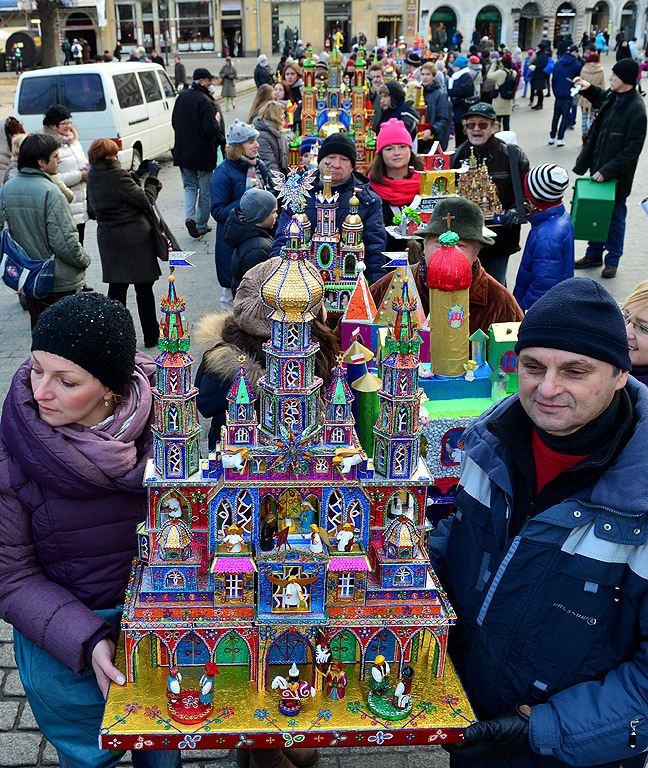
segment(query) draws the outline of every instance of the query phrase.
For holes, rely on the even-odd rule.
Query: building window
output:
[[[117,4],[117,36],[122,46],[133,45],[137,44],[136,36],[135,13],[135,7],[131,4]]]
[[[249,491],[241,492],[237,498],[236,507],[236,524],[240,527],[249,532],[251,530],[251,526],[253,510],[253,501]]]
[[[299,431],[300,424],[301,410],[299,401],[295,400],[287,400],[284,406],[284,423],[287,428],[293,431]]]
[[[175,432],[179,431],[179,412],[177,407],[174,403],[169,409],[168,414],[168,432]]]
[[[290,349],[295,349],[299,347],[300,339],[299,327],[295,324],[289,324],[287,328],[286,335],[286,347]]]
[[[315,472],[320,474],[327,473],[329,468],[327,459],[322,458],[318,458],[315,463]]]
[[[243,595],[243,577],[239,574],[226,574],[226,598],[229,600],[238,599],[242,599]]]
[[[236,432],[236,436],[235,438],[237,443],[242,443],[247,442],[248,438],[248,430],[245,428],[239,428]]]
[[[176,571],[172,571],[167,574],[165,581],[165,586],[168,588],[183,589],[185,585],[184,578],[180,572]]]
[[[406,431],[407,428],[408,414],[406,407],[402,407],[399,412],[398,419],[398,432],[402,433]]]
[[[395,475],[403,475],[406,473],[407,465],[407,451],[406,447],[402,445],[398,445],[395,449],[393,461],[393,470]]]
[[[179,444],[173,443],[169,446],[168,455],[168,471],[170,476],[179,476],[182,472],[182,460],[183,458],[182,449]]]
[[[516,354],[512,351],[507,351],[502,357],[500,366],[503,372],[507,373],[511,373],[516,372],[517,368],[517,358]]]
[[[245,421],[247,416],[246,410],[246,406],[239,404],[237,410],[237,420],[241,421]]]
[[[346,436],[345,432],[342,428],[336,427],[331,432],[331,443],[336,444],[340,444],[346,442]]]
[[[204,49],[208,50],[213,49],[213,28],[212,3],[208,0],[177,0],[177,10],[179,18],[178,29],[178,41],[182,46],[178,50],[202,50],[204,42],[209,44]]]
[[[342,599],[352,599],[354,595],[355,583],[355,573],[340,573],[338,580],[338,597]]]
[[[290,388],[297,388],[300,383],[300,368],[299,363],[295,360],[289,360],[286,364],[286,386]]]
[[[179,390],[179,382],[178,373],[177,369],[172,369],[169,373],[169,393],[177,393]]]

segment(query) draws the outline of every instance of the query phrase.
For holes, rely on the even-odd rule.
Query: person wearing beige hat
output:
[[[275,257],[257,265],[244,274],[236,292],[231,313],[213,313],[202,318],[197,325],[193,336],[201,346],[206,349],[196,375],[195,385],[199,390],[197,404],[199,412],[203,417],[212,419],[208,438],[209,450],[213,450],[219,440],[221,428],[224,424],[228,405],[226,397],[240,367],[239,356],[246,355],[247,378],[254,388],[265,372],[265,353],[263,346],[271,336],[272,324],[268,317],[270,311],[261,298],[261,286],[277,268],[281,261],[281,257]],[[315,374],[323,380],[323,393],[330,383],[336,355],[339,351],[339,345],[333,332],[326,326],[323,318],[314,320],[311,327],[313,341],[321,345],[315,359]]]

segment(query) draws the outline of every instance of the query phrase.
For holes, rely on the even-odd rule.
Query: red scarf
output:
[[[385,179],[385,183],[380,183],[374,180],[369,183],[371,187],[381,199],[391,204],[399,206],[409,205],[413,201],[414,197],[420,193],[420,176],[416,173],[412,173],[411,177],[401,180]]]

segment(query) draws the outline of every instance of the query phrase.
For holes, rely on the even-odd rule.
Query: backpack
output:
[[[554,61],[550,56],[547,63],[547,65],[543,68],[543,72],[548,75],[551,75],[553,71],[555,62]]]
[[[514,72],[510,70],[504,70],[507,72],[506,77],[503,83],[499,88],[499,97],[509,101],[514,98],[516,91],[516,76]]]

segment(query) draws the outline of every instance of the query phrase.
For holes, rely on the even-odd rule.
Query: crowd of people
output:
[[[403,251],[403,243],[386,230],[418,194],[422,155],[437,140],[445,150],[454,135],[453,169],[472,157],[484,163],[498,192],[503,214],[488,222],[477,203],[451,195],[439,201],[409,254],[423,312],[428,313],[428,267],[450,222],[470,265],[469,320],[471,334],[499,322],[521,322],[516,348],[520,392],[497,404],[468,429],[455,515],[437,527],[429,539],[430,559],[458,614],[452,655],[480,721],[466,729],[465,743],[451,747],[453,764],[530,768],[569,764],[634,766],[631,757],[648,749],[645,660],[648,595],[646,557],[648,498],[643,461],[648,391],[648,280],[639,284],[620,308],[597,281],[573,278],[574,270],[603,266],[602,277],[614,278],[622,255],[628,198],[646,132],[646,110],[638,88],[641,71],[634,55],[618,55],[606,90],[598,51],[588,42],[584,61],[569,40],[556,61],[546,40],[526,56],[478,40],[464,57],[459,50],[425,58],[410,51],[402,74],[388,50],[367,68],[377,150],[366,175],[358,171],[356,145],[346,132],[300,139],[302,163],[316,165],[313,189],[301,214],[317,227],[316,193],[329,183],[337,196],[339,222],[356,206],[364,225],[364,273],[377,306],[382,304],[395,275],[385,269],[385,253]],[[94,140],[86,156],[67,108],[53,104],[43,116],[42,132],[27,134],[16,117],[5,120],[0,131],[0,174],[4,179],[0,220],[32,259],[54,258],[54,283],[48,297],[25,299],[32,330],[31,355],[14,376],[0,423],[0,616],[12,624],[19,672],[39,727],[56,748],[62,768],[112,768],[122,757],[97,750],[97,733],[108,683],[125,683],[113,660],[123,596],[146,502],[141,478],[152,447],[154,365],[147,353],[137,351],[134,322],[125,305],[133,285],[145,349],[159,344],[154,289],[160,273],[150,209],[161,190],[158,163],[146,160],[134,173],[120,167],[117,143],[107,138]],[[241,353],[253,384],[265,373],[265,344],[272,333],[259,288],[277,266],[286,225],[297,211],[279,203],[271,171],[288,172],[287,127],[299,118],[307,44],[273,72],[262,54],[253,75],[258,88],[247,122],[236,119],[226,128],[213,81],[220,79],[226,109],[235,108],[237,70],[228,56],[218,75],[197,67],[188,86],[181,58],[176,56],[176,83],[183,86],[173,107],[174,157],[184,189],[185,227],[192,238],[204,237],[216,222],[215,274],[222,289],[221,310],[200,320],[196,336],[204,351],[196,375],[199,411],[210,420],[209,449],[217,447]],[[532,165],[510,129],[513,106],[527,84],[538,112],[551,85],[555,98],[548,144],[563,147],[576,107],[581,105],[583,145],[573,171],[598,183],[617,182],[608,241],[589,243],[584,258],[574,262],[574,227],[563,202],[571,174],[557,162]],[[327,385],[340,345],[339,332],[322,307],[313,325],[317,374]],[[314,750],[250,750],[252,768],[307,768],[317,757]],[[86,285],[85,225],[94,218],[106,296]],[[180,752],[133,751],[133,765],[145,768],[178,768]],[[420,80],[425,105],[425,131],[407,97],[400,75]],[[509,257],[520,249],[524,225],[531,225],[514,288],[506,285]],[[326,82],[328,45],[316,61],[320,82]]]

